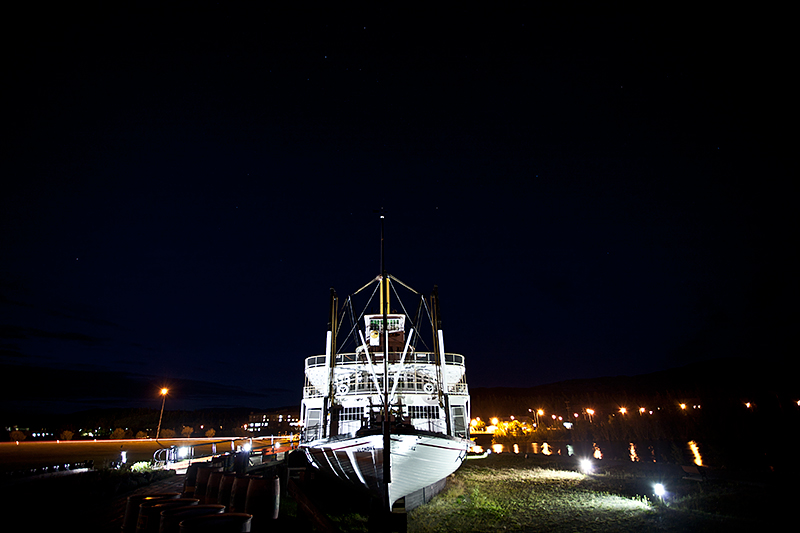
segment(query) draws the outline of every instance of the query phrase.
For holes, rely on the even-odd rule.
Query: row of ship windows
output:
[[[404,406],[405,415],[413,419],[438,419],[440,416],[439,406]],[[344,421],[361,420],[365,415],[365,407],[347,407],[341,409],[339,416],[340,421]]]
[[[432,364],[436,361],[434,353],[428,352],[419,352],[407,354],[406,364],[412,364],[417,363]],[[367,359],[363,354],[348,353],[344,354],[336,354],[336,364],[359,363],[366,363]],[[306,362],[306,367],[308,368],[325,365],[327,359],[325,355],[307,357]],[[445,354],[445,364],[464,366],[464,356],[457,354]],[[390,352],[389,356],[390,362],[399,362],[402,352]],[[383,353],[373,353],[372,356],[376,360],[382,360]]]
[[[390,333],[391,331],[400,329],[400,319],[388,319],[387,321]],[[382,330],[383,323],[383,319],[374,320],[370,320],[370,330]]]

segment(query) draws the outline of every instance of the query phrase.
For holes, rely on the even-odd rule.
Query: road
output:
[[[112,462],[120,461],[122,451],[126,452],[127,462],[151,461],[155,451],[161,448],[194,446],[196,456],[209,455],[215,447],[216,454],[232,451],[248,443],[250,439],[234,438],[179,438],[175,439],[134,439],[79,441],[56,441],[6,442],[0,443],[0,472],[5,472],[93,460],[95,467],[102,467]],[[253,440],[253,449],[271,446],[272,440],[285,448],[288,437],[263,437]]]

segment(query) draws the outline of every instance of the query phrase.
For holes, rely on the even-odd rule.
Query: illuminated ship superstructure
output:
[[[416,317],[412,320],[399,300],[396,287],[409,288],[393,276],[378,277],[347,298],[340,312],[336,292],[331,288],[331,308],[325,355],[309,356],[305,362],[305,382],[301,411],[304,428],[301,447],[312,464],[341,478],[365,486],[391,506],[399,501],[409,508],[421,503],[420,496],[456,470],[464,460],[471,443],[469,436],[470,403],[463,356],[445,352],[439,316],[437,290],[428,299],[412,290],[418,299]],[[374,285],[366,310],[379,291],[381,313],[354,315],[352,296]],[[402,312],[389,312],[389,292],[397,298]],[[341,346],[351,346],[351,352],[338,351],[336,342],[340,332],[347,335]],[[430,345],[418,335],[420,327],[431,332]],[[349,319],[349,327],[339,328],[345,314]],[[391,468],[384,469],[387,460]]]

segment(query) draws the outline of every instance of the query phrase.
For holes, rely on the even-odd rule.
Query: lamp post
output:
[[[168,390],[167,388],[163,388],[159,391],[162,396],[162,405],[159,420],[156,437],[156,440],[158,440],[163,416],[165,401]]]

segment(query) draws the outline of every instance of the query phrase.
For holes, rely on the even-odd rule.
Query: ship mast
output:
[[[334,435],[334,425],[338,426],[338,418],[333,417],[332,409],[334,402],[335,387],[334,386],[335,367],[338,324],[338,298],[335,290],[331,287],[330,292],[330,310],[328,326],[326,349],[327,362],[329,367],[328,386],[328,395],[323,404],[323,421],[327,420],[329,413],[331,413],[331,427],[323,423],[323,437]]]
[[[431,306],[433,314],[434,340],[433,340],[437,377],[439,382],[438,395],[445,413],[446,431],[447,435],[453,435],[452,428],[449,400],[446,388],[445,375],[445,357],[441,318],[439,308],[438,286],[434,285],[433,291],[431,295]]]
[[[389,484],[391,480],[390,450],[391,442],[391,437],[388,377],[388,308],[389,304],[388,277],[386,273],[384,258],[384,214],[381,213],[381,310],[383,317],[384,388],[384,414],[382,422],[383,438],[383,485],[384,509],[389,513],[391,503],[389,495]]]

